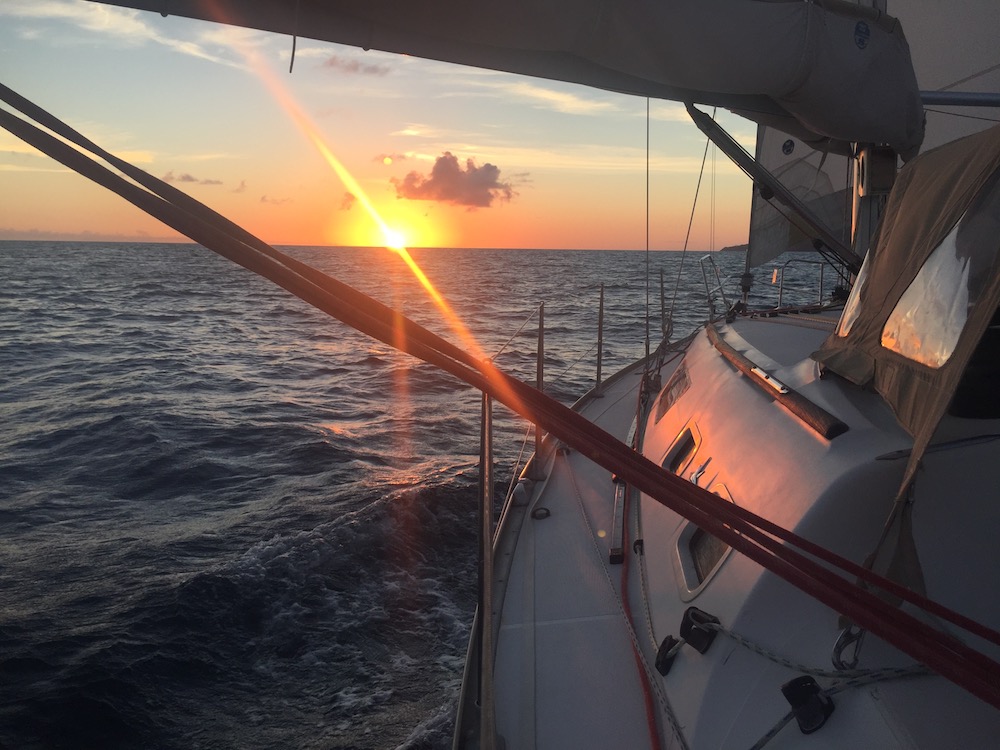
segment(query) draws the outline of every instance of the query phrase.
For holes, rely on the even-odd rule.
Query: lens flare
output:
[[[405,247],[405,238],[402,233],[389,227],[379,214],[374,205],[358,182],[326,144],[316,126],[271,69],[252,50],[244,49],[243,54],[273,97],[290,117],[299,129],[310,141],[333,170],[346,188],[354,196],[382,233],[385,247],[399,255],[439,309],[446,323],[458,337],[465,349],[482,361],[483,372],[512,402],[520,402],[519,398],[507,387],[500,372],[494,367],[478,342],[422,270]]]

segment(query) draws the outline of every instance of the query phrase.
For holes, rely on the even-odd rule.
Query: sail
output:
[[[923,116],[906,40],[894,18],[838,0],[807,2],[799,0],[514,0],[500,3],[490,0],[216,0],[94,0],[169,15],[179,15],[397,53],[570,82],[632,94],[726,107],[815,143],[827,141],[888,143],[903,155],[914,152],[922,140]]]
[[[846,156],[813,149],[806,143],[774,128],[758,126],[756,159],[778,179],[825,227],[829,232],[846,246],[850,246],[851,198],[848,191],[850,163]],[[787,251],[814,250],[812,237],[796,228],[775,206],[755,190],[752,199],[747,263],[749,267],[759,266]]]
[[[1000,4],[993,0],[970,0],[959,5],[943,3],[938,0],[890,0],[888,7],[906,29],[919,90],[923,92],[1000,92],[1000,59],[993,39],[995,30],[1000,28]],[[809,144],[772,128],[761,126],[758,130],[756,159],[810,209],[835,237],[850,245],[849,164],[845,157],[827,150],[812,150]],[[752,203],[747,265],[755,268],[787,250],[807,250],[812,248],[812,242],[756,191]],[[996,124],[1000,112],[995,108],[944,106],[930,104],[925,107],[925,136],[921,151],[925,151]]]

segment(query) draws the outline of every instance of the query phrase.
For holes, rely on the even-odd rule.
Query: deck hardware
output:
[[[781,382],[756,365],[750,370],[754,374],[766,385],[774,390],[778,393],[783,395],[789,393],[789,388]]]
[[[719,619],[695,607],[689,607],[685,612],[680,627],[680,637],[702,655],[706,652],[716,637],[717,631],[704,626],[721,624]]]
[[[711,460],[710,456],[698,469],[691,474],[690,480],[692,484],[698,486],[699,481],[706,470],[708,465]]]
[[[715,326],[709,326],[705,329],[711,343],[730,364],[745,375],[750,383],[766,392],[810,428],[829,441],[849,430],[848,425],[784,384],[778,384],[785,389],[785,393],[773,384],[765,381],[756,370],[768,375],[754,363],[724,340]]]
[[[540,506],[534,509],[531,513],[532,518],[536,520],[542,520],[548,518],[551,514],[550,510],[546,507]]]
[[[627,483],[616,473],[611,475],[614,485],[614,495],[612,521],[612,529],[609,553],[609,564],[614,565],[622,564],[624,560],[624,521],[626,501]]]
[[[864,638],[867,631],[858,627],[857,625],[850,624],[840,634],[834,646],[831,660],[834,667],[839,670],[851,670],[857,667]]]
[[[813,677],[805,675],[793,679],[781,686],[781,691],[791,706],[800,729],[803,734],[809,734],[815,732],[823,726],[833,711],[835,706],[831,698],[825,694]]]
[[[634,541],[632,547],[634,553],[638,555],[644,555],[644,540],[640,538]]]
[[[657,651],[655,662],[655,668],[662,676],[666,676],[669,672],[676,656],[684,642],[683,640],[678,640],[674,635],[668,635],[662,642]]]

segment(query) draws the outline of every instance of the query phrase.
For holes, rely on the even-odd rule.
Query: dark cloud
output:
[[[354,205],[357,199],[355,195],[349,192],[345,192],[341,201],[340,210],[345,211],[349,211]]]
[[[363,63],[357,60],[343,58],[336,55],[332,55],[322,63],[322,67],[334,69],[341,72],[352,74],[383,76],[389,73],[391,69],[387,64]]]
[[[168,183],[172,182],[191,183],[205,185],[219,185],[223,184],[221,180],[215,179],[204,179],[198,178],[188,173],[183,173],[179,175],[175,175],[173,171],[170,171],[160,179]]]
[[[407,159],[406,154],[398,153],[380,153],[373,158],[373,161],[380,162],[386,164],[390,164],[397,161],[403,161]]]
[[[447,151],[442,156],[438,157],[429,176],[424,176],[414,171],[401,180],[393,178],[392,182],[395,186],[398,197],[416,200],[431,200],[476,208],[490,206],[494,200],[509,201],[516,195],[510,183],[500,181],[500,168],[488,163],[478,167],[471,158],[467,160],[464,169],[455,156]]]

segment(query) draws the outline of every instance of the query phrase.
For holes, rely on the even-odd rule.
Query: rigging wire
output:
[[[940,91],[947,91],[977,78],[997,70],[1000,70],[1000,63],[997,63],[965,77],[957,80],[949,84],[938,89]]]
[[[967,119],[988,122],[1000,122],[1000,118],[996,117],[988,117],[963,113],[953,112],[932,108],[925,108],[925,112],[947,116]]]
[[[531,320],[535,318],[541,308],[541,302],[528,316],[517,330],[511,336],[495,353],[492,357],[495,359],[512,343],[523,330]]]
[[[680,281],[688,249],[696,209],[709,148],[712,142],[710,138],[706,137],[706,142],[704,150],[694,196],[686,234],[674,287],[669,315],[669,319],[673,321],[676,302],[678,298]],[[714,119],[716,108],[712,109],[712,118]]]
[[[496,369],[489,361],[481,360],[366,295],[282,253],[179,190],[107,152],[1,83],[0,98],[80,147],[92,152],[136,181],[131,183],[70,145],[0,108],[0,126],[73,170],[107,188],[211,250],[264,277],[339,320],[387,344],[418,357],[490,395],[609,471],[614,471],[634,487],[684,517],[781,578],[890,643],[989,704],[1000,709],[1000,663],[949,634],[884,600],[857,580],[891,594],[992,643],[1000,645],[1000,633],[869,570],[670,473],[568,407]]]

